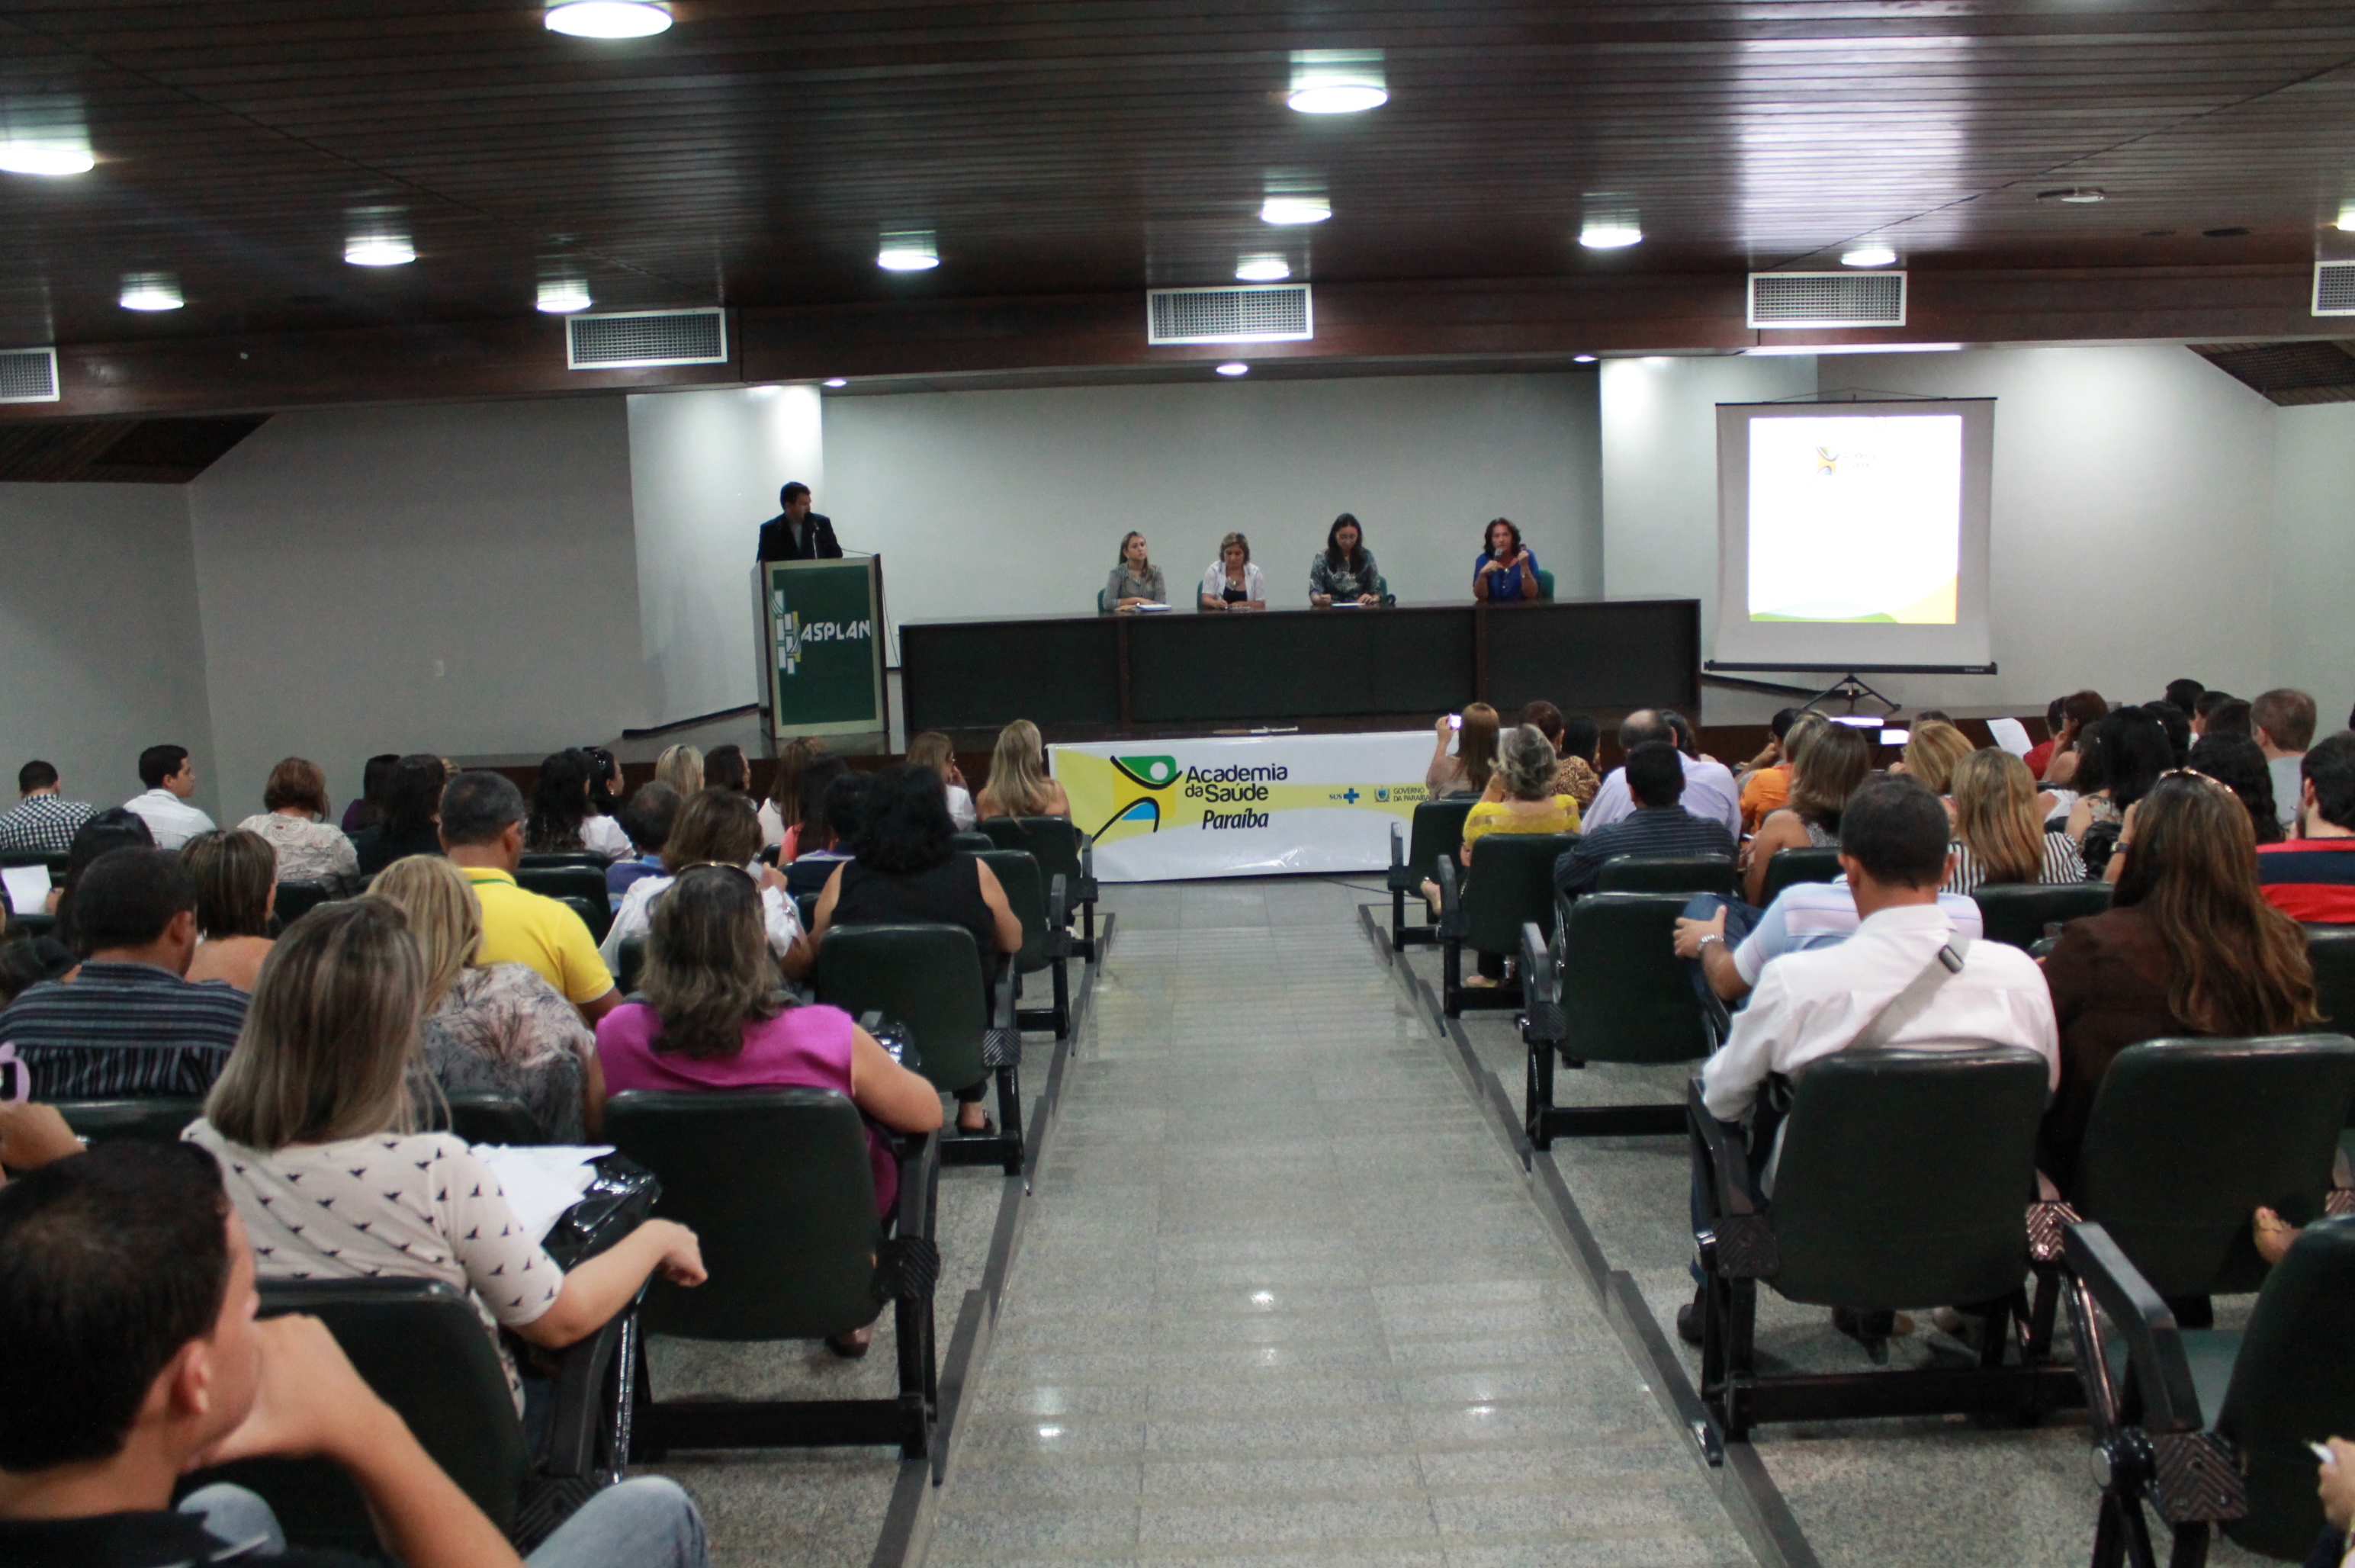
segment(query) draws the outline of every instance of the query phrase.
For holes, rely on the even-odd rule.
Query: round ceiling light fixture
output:
[[[600,39],[622,39],[649,37],[666,31],[674,23],[669,5],[655,0],[561,0],[548,6],[544,18],[547,29],[571,36]]]
[[[825,379],[823,385],[830,389],[840,389],[847,386],[847,378],[835,377]]]
[[[1295,112],[1317,116],[1365,112],[1389,101],[1382,51],[1376,49],[1303,49],[1293,51],[1291,84],[1286,103]]]
[[[1594,363],[1598,357],[1594,355],[1582,353],[1573,356],[1573,362],[1582,364]]]
[[[142,312],[166,312],[183,308],[185,302],[176,275],[166,271],[123,273],[119,301],[122,309]]]
[[[1299,193],[1279,194],[1271,193],[1265,196],[1260,213],[1262,220],[1271,225],[1295,226],[1314,224],[1328,220],[1332,214],[1329,198],[1324,195]]]
[[[1897,256],[1893,249],[1883,243],[1870,242],[1842,253],[1840,260],[1843,265],[1855,268],[1876,268],[1889,266],[1896,261]]]
[[[1582,226],[1578,242],[1586,249],[1605,250],[1627,248],[1642,242],[1643,235],[1640,227],[1631,219],[1590,219]]]
[[[1247,375],[1251,369],[1251,366],[1246,362],[1233,361],[1220,364],[1216,368],[1216,373],[1221,376],[1232,378]]]
[[[2355,231],[2355,199],[2343,203],[2339,211],[2335,226],[2343,230]]]
[[[904,230],[884,233],[877,257],[877,265],[886,271],[910,272],[932,270],[940,264],[936,239],[932,230]]]
[[[538,286],[537,309],[545,314],[573,314],[589,308],[594,303],[585,280],[576,276],[551,276],[541,281]]]
[[[1234,275],[1240,281],[1253,283],[1273,283],[1286,280],[1292,275],[1292,270],[1287,261],[1281,255],[1263,254],[1242,256],[1236,268]]]
[[[405,265],[416,261],[416,251],[407,228],[403,209],[397,207],[367,207],[349,211],[345,260],[355,266],[379,268]]]
[[[2106,192],[2098,187],[2073,187],[2038,192],[2038,200],[2055,200],[2071,204],[2094,204],[2106,199]]]
[[[0,170],[45,177],[64,177],[89,172],[95,165],[94,155],[86,143],[66,138],[10,138],[0,141]]]

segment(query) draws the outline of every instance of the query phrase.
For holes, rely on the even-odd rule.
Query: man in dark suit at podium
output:
[[[797,481],[783,485],[780,496],[783,513],[761,525],[757,560],[763,562],[787,560],[843,558],[843,550],[836,537],[830,517],[812,511],[810,487]]]

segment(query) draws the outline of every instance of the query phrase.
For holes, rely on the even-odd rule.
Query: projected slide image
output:
[[[1955,413],[1765,418],[1750,421],[1747,608],[1753,621],[1955,624],[1961,537],[1963,418]]]

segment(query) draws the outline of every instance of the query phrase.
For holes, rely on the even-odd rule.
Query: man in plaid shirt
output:
[[[0,815],[0,851],[34,851],[56,854],[69,853],[76,831],[95,813],[92,805],[61,799],[59,776],[54,765],[38,760],[27,763],[18,772],[19,805]]]

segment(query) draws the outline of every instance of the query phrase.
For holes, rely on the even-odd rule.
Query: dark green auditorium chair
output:
[[[0,850],[0,867],[44,866],[48,870],[52,887],[62,886],[69,866],[70,854],[34,850]]]
[[[1687,895],[1711,894],[1730,896],[1733,891],[1735,869],[1731,856],[1664,853],[1617,855],[1600,865],[1594,892],[1679,892]]]
[[[612,926],[613,908],[602,866],[569,864],[535,867],[527,864],[519,869],[515,877],[520,889],[565,902],[581,915],[594,941],[602,943]]]
[[[1535,1148],[1549,1149],[1555,1136],[1584,1136],[1681,1133],[1685,1127],[1685,1106],[1676,1102],[1604,1106],[1556,1106],[1553,1096],[1556,1059],[1573,1071],[1594,1062],[1651,1064],[1702,1059],[1712,1050],[1716,1034],[1694,988],[1689,965],[1672,952],[1673,925],[1689,897],[1682,892],[1597,892],[1570,905],[1558,968],[1540,929],[1532,923],[1523,927],[1522,950],[1525,1003],[1521,1024],[1528,1057],[1524,1105],[1526,1130]]]
[[[1519,985],[1508,982],[1491,987],[1469,987],[1463,983],[1464,951],[1518,955],[1523,924],[1536,922],[1550,939],[1555,921],[1554,860],[1578,842],[1578,834],[1487,834],[1474,841],[1469,869],[1460,868],[1454,855],[1444,857],[1436,863],[1442,897],[1440,927],[1443,966],[1442,1002],[1445,1017],[1455,1018],[1466,1008],[1518,1008],[1522,999]]]
[[[865,1120],[847,1097],[830,1090],[802,1087],[695,1093],[624,1092],[608,1102],[605,1132],[621,1152],[661,1178],[661,1212],[695,1231],[710,1276],[703,1286],[685,1289],[659,1277],[650,1280],[641,1313],[645,1331],[698,1340],[745,1342],[824,1339],[868,1326],[891,1305],[898,1357],[898,1392],[883,1399],[659,1401],[640,1366],[634,1429],[639,1455],[651,1461],[680,1449],[896,1444],[907,1459],[927,1455],[937,1403],[933,1296],[940,1265],[933,1224],[940,1164],[938,1134],[895,1139],[900,1187],[888,1240],[877,1217]]]
[[[1070,955],[1093,963],[1096,957],[1096,905],[1100,892],[1092,869],[1092,840],[1066,816],[1026,816],[1018,818],[992,818],[979,825],[992,837],[996,848],[1028,849],[1047,879],[1064,879],[1066,922],[1075,912],[1082,921],[1082,933],[1070,940]]]
[[[1067,885],[1060,876],[1046,876],[1038,859],[1024,848],[1000,848],[975,857],[992,869],[1023,927],[1024,942],[1015,965],[1018,976],[1048,972],[1051,984],[1051,1007],[1018,1008],[1018,1023],[1024,1029],[1051,1029],[1057,1040],[1068,1039],[1071,1029]]]
[[[2304,927],[2308,958],[2313,967],[2322,1018],[2319,1027],[2339,1033],[2355,1034],[2355,926],[2310,924]]]
[[[1799,882],[1832,882],[1841,875],[1837,848],[1809,848],[1779,849],[1770,859],[1758,903],[1762,909],[1772,904],[1775,897],[1787,887]]]
[[[832,926],[819,943],[810,979],[817,999],[862,1019],[871,1012],[906,1028],[917,1056],[911,1065],[945,1093],[968,1089],[995,1075],[998,1104],[998,1133],[987,1137],[946,1132],[942,1157],[950,1163],[999,1163],[1008,1175],[1019,1173],[1025,1151],[1014,967],[1004,955],[991,955],[986,971],[972,933],[964,927],[929,923]]]
[[[279,882],[276,887],[272,912],[281,931],[291,926],[304,914],[323,902],[332,901],[340,896],[341,890],[332,882],[311,881],[307,882]]]
[[[999,847],[996,842],[990,835],[977,830],[960,831],[953,836],[951,846],[959,852],[982,853]]]
[[[2094,881],[2053,884],[1985,884],[1970,895],[1981,912],[1984,938],[2027,951],[2044,937],[2046,925],[2104,912],[2111,902],[2111,886],[2106,882]]]
[[[647,938],[642,936],[624,937],[619,945],[614,975],[615,987],[625,998],[635,996],[644,970]]]
[[[564,868],[585,868],[597,870],[601,875],[613,862],[602,853],[591,850],[525,852],[520,859],[520,869],[532,870]]]
[[[177,1142],[183,1130],[204,1115],[204,1102],[201,1098],[150,1097],[57,1102],[55,1106],[75,1134],[93,1144],[109,1141]]]
[[[2027,1222],[2049,1067],[2043,1057],[2021,1048],[1886,1049],[1838,1054],[1815,1061],[1795,1085],[1772,1201],[1755,1200],[1740,1134],[1710,1115],[1696,1077],[1688,1100],[1696,1180],[1696,1238],[1703,1272],[1701,1398],[1727,1440],[1743,1441],[1759,1423],[1965,1413],[2034,1417],[2078,1397],[2075,1375],[2018,1328],[2029,1316],[2022,1283],[2034,1266]],[[1793,1302],[1869,1312],[1953,1305],[1987,1313],[1977,1364],[1825,1373],[1786,1373],[1762,1367],[1754,1341],[1758,1286],[1764,1283]],[[1866,1342],[1875,1360],[1886,1359],[1885,1343]]]
[[[430,1128],[449,1131],[469,1144],[490,1144],[523,1147],[546,1145],[551,1142],[535,1113],[516,1097],[489,1092],[463,1092],[423,1101],[424,1119]]]
[[[2148,1520],[2154,1515],[2168,1536],[2169,1568],[2200,1568],[2217,1527],[2240,1547],[2274,1558],[2296,1562],[2314,1546],[2325,1524],[2316,1492],[2318,1462],[2307,1445],[2347,1433],[2355,1402],[2355,1221],[2339,1219],[2308,1227],[2266,1279],[2242,1330],[2184,1328],[2159,1291],[2099,1223],[2070,1225],[2063,1239],[2073,1330],[2084,1361],[2099,1505],[2092,1559],[2094,1568],[2158,1568]]]
[[[1407,944],[1437,943],[1440,929],[1436,923],[1407,924],[1405,915],[1408,899],[1421,900],[1423,881],[1436,878],[1436,865],[1443,857],[1453,864],[1461,847],[1464,824],[1476,799],[1468,797],[1421,801],[1414,806],[1411,827],[1394,821],[1390,824],[1391,858],[1386,884],[1391,899],[1391,951],[1394,958]]]

